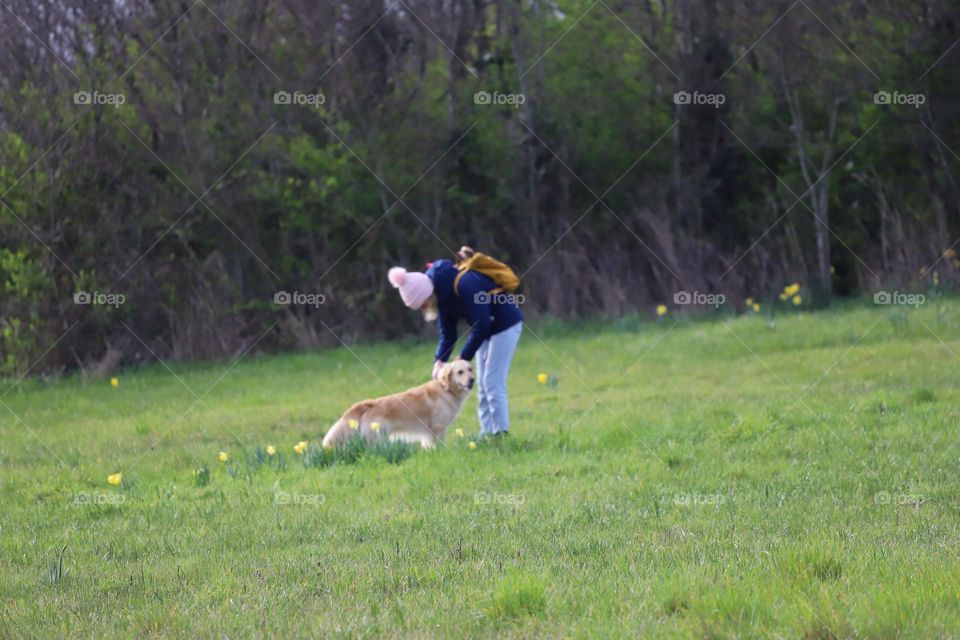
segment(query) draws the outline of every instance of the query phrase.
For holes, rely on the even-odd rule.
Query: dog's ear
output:
[[[449,391],[453,389],[453,376],[455,368],[451,362],[449,362],[444,364],[444,365],[439,376],[439,381],[444,388]]]

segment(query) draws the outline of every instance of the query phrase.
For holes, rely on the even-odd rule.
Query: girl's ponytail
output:
[[[456,254],[460,262],[467,260],[473,256],[475,252],[471,247],[464,245]]]

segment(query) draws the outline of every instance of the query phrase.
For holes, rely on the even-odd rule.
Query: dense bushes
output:
[[[417,265],[469,242],[510,260],[524,276],[529,313],[614,314],[668,301],[679,289],[724,292],[730,300],[777,291],[789,280],[807,282],[824,302],[831,295],[871,290],[883,282],[918,288],[923,277],[955,281],[958,267],[950,253],[957,225],[957,87],[948,73],[956,64],[959,10],[949,3],[765,3],[681,0],[667,3],[513,2],[329,2],[63,3],[14,0],[0,17],[0,156],[0,353],[5,374],[39,371],[160,357],[218,357],[259,349],[398,335],[419,325],[384,284],[388,265]],[[77,291],[124,295],[123,304],[74,304]],[[314,294],[311,304],[274,305],[280,291]],[[891,92],[891,102],[921,94],[924,104],[875,104],[877,91]]]

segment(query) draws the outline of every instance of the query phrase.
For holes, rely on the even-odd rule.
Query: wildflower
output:
[[[794,296],[798,293],[800,289],[800,285],[796,283],[789,285],[784,289],[784,293],[788,297]]]
[[[276,447],[272,445],[268,445],[266,448],[266,453],[270,456],[272,456],[276,454]]]
[[[300,441],[293,447],[295,452],[298,454],[303,454],[306,449],[307,449],[308,445],[308,441]]]
[[[748,307],[752,307],[754,305],[754,301],[752,297],[748,297],[745,301],[745,305]]]
[[[475,450],[477,447],[477,446],[476,442],[472,441],[471,440],[468,444],[468,448],[471,450]]]
[[[115,388],[119,387],[120,383],[119,379],[117,377],[113,377],[110,379],[110,383],[113,388]]]
[[[792,303],[794,306],[798,306],[802,304],[802,297],[799,295],[795,295],[792,299]]]
[[[540,373],[537,377],[537,381],[541,384],[547,384],[548,380],[548,375],[545,373]]]
[[[458,427],[455,431],[455,435],[460,438],[463,438],[465,434],[463,429]]]
[[[220,451],[218,455],[218,461],[226,463],[229,459],[229,455],[228,453],[224,451]]]
[[[664,305],[661,304],[656,307],[656,314],[659,316],[664,316],[668,312],[668,308]]]
[[[761,309],[761,307],[759,303],[753,303],[751,307],[754,313],[759,313]]]
[[[348,421],[348,425],[350,429],[357,430],[359,427],[359,422],[355,419],[349,419]]]
[[[115,486],[120,485],[122,481],[122,473],[117,473],[108,475],[107,480],[108,483]]]
[[[370,424],[370,428],[375,432],[379,432],[381,425],[379,422],[373,422]]]
[[[788,296],[785,292],[778,295],[781,301],[786,301],[788,298]]]

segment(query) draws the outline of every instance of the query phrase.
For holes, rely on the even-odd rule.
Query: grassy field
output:
[[[864,305],[830,311],[687,321],[676,316],[581,327],[541,326],[525,331],[511,376],[513,434],[505,443],[467,446],[478,427],[472,398],[443,448],[391,462],[381,450],[327,466],[317,454],[316,441],[353,400],[418,384],[429,374],[432,345],[390,344],[200,365],[155,365],[118,373],[119,384],[24,380],[2,398],[0,424],[0,637],[130,636],[566,637],[909,638],[960,637],[958,382],[960,301],[946,299],[910,311]],[[556,386],[537,382],[540,372],[556,375]],[[301,455],[292,449],[301,439],[313,444]],[[106,476],[120,472],[122,484],[109,485]]]

